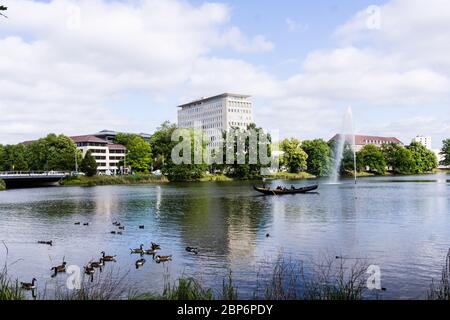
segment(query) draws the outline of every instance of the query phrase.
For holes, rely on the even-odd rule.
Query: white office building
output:
[[[249,100],[250,96],[244,95],[227,93],[207,98],[203,98],[189,103],[178,106],[178,126],[181,128],[188,128],[203,129],[210,141],[210,147],[215,148],[219,147],[223,131],[227,131],[232,128],[246,129],[249,124],[253,123],[253,106],[251,101]]]
[[[429,136],[415,136],[417,137],[413,138],[413,142],[417,142],[422,144],[424,146],[429,150],[432,150],[432,138]]]

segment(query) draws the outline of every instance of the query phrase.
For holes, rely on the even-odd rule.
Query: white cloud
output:
[[[308,30],[309,28],[310,27],[306,24],[303,24],[291,18],[286,18],[285,21],[289,31],[292,32],[304,32]]]

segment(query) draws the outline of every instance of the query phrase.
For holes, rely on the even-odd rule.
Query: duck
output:
[[[155,258],[156,263],[167,262],[172,260],[172,255],[168,256],[161,256],[157,255]]]
[[[119,231],[116,233],[119,235],[123,235],[123,232]]]
[[[104,251],[102,251],[101,254],[102,254],[102,258],[104,262],[113,262],[117,261],[115,259],[116,255],[112,256],[110,256],[106,255]]]
[[[144,246],[145,245],[141,244],[139,249],[130,249],[132,255],[133,254],[143,254],[144,252],[143,246],[144,248]]]
[[[140,225],[139,228],[140,229],[145,229],[145,226],[144,225]]]
[[[54,271],[54,275],[53,273],[52,277],[56,277],[58,273],[65,273],[66,271],[66,267],[67,263],[63,261],[62,265],[57,266],[52,268],[51,271]]]
[[[118,226],[118,229],[121,230],[125,230],[125,227],[123,226]]]
[[[198,248],[194,247],[186,247],[186,251],[192,253],[194,253],[196,256],[198,253]]]
[[[158,244],[151,242],[151,249],[155,251],[157,250],[161,250],[161,246]]]
[[[89,226],[89,223],[84,223],[83,226]]]
[[[75,222],[74,225],[81,225],[81,222]]]
[[[37,279],[33,278],[31,283],[26,283],[22,282],[20,283],[22,288],[23,289],[28,290],[32,290],[36,289],[37,286],[36,285]]]
[[[140,259],[136,261],[135,266],[136,264],[136,269],[140,269],[138,268],[141,267],[145,264],[146,260],[144,259]]]
[[[43,244],[51,246],[53,245],[53,241],[38,241],[38,244]]]
[[[116,226],[120,226],[122,224],[116,221],[112,223],[114,224],[112,225]]]
[[[115,231],[111,231],[111,234],[116,234],[118,232]]]
[[[90,262],[89,264],[91,267],[96,268],[100,268],[104,266],[104,260],[103,258],[99,258],[101,259],[97,262],[98,261]]]

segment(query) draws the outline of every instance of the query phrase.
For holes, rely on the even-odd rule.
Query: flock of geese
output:
[[[135,263],[136,270],[140,268],[147,262],[144,256],[151,256],[157,264],[172,261],[172,255],[159,255],[157,251],[161,250],[161,246],[153,242],[152,241],[149,249],[145,249],[142,243],[139,248],[130,249],[130,254],[139,254],[140,258]],[[101,272],[106,262],[116,262],[116,256],[108,255],[102,250],[100,260],[92,260],[84,266],[84,273],[91,277],[91,282],[93,282],[93,277],[97,269]],[[52,273],[51,278],[57,277],[58,274],[66,272],[67,263],[64,258],[62,264],[51,268]],[[37,279],[34,277],[30,283],[24,282],[20,282],[22,289],[34,291],[37,287]],[[122,234],[126,227],[117,221],[112,224],[117,227],[118,231],[111,231],[111,234]],[[197,255],[199,252],[198,248],[194,247],[187,247],[185,251]],[[38,244],[53,246],[53,241],[38,241]],[[143,229],[146,227],[141,225],[138,229]],[[81,225],[81,222],[76,222],[75,225]],[[83,223],[84,226],[89,226],[89,223]]]

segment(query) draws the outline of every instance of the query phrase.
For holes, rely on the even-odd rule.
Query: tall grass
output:
[[[1,179],[0,180],[0,191],[6,190],[6,186],[5,182]]]
[[[0,273],[0,299],[1,301],[6,300],[25,300],[25,297],[21,288],[20,284],[17,280],[15,281],[11,281],[8,277],[7,267],[5,266],[1,272]]]
[[[441,280],[436,284],[433,280],[428,293],[428,300],[450,300],[450,250],[449,250],[446,257],[446,261],[445,266],[442,271]]]
[[[100,176],[88,177],[84,176],[74,177],[68,177],[64,179],[61,183],[61,185],[68,186],[91,186],[114,185],[125,185],[142,184],[161,183],[165,183],[169,181],[163,176],[147,175],[141,174],[143,175],[110,176]]]

